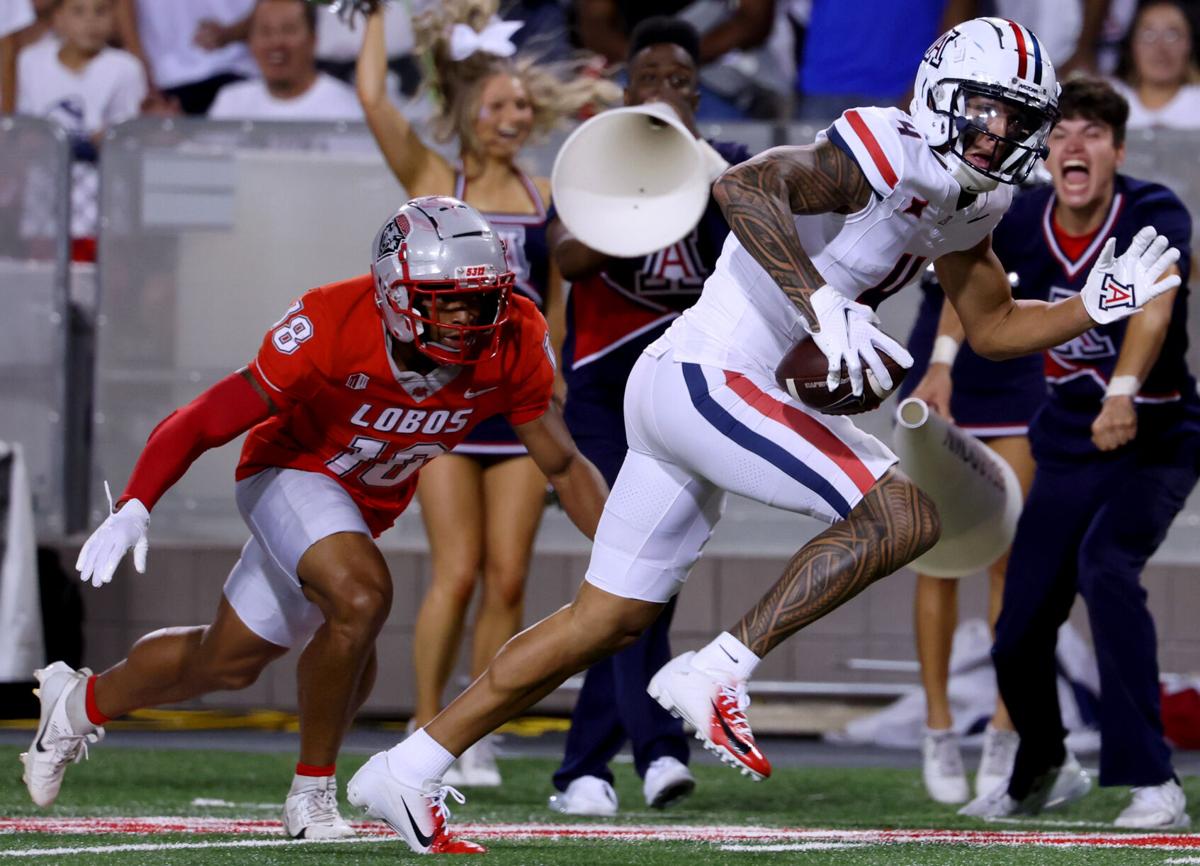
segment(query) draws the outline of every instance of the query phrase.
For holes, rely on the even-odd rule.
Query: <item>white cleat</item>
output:
[[[922,742],[923,770],[923,782],[928,794],[934,801],[945,804],[961,804],[969,800],[969,789],[957,738],[953,730],[938,730],[926,729]]]
[[[451,837],[447,830],[449,811],[445,804],[446,797],[451,796],[459,803],[465,802],[463,795],[452,787],[428,780],[423,788],[412,787],[401,782],[390,772],[387,752],[379,752],[370,758],[351,779],[347,787],[347,798],[352,805],[362,808],[367,815],[381,820],[406,841],[412,851],[420,854],[435,853],[484,853],[487,849],[475,843]]]
[[[1132,801],[1120,814],[1113,823],[1120,828],[1151,830],[1162,829],[1180,829],[1190,826],[1190,818],[1186,810],[1186,799],[1183,791],[1178,783],[1173,779],[1156,786],[1133,787],[1132,792]]]
[[[1030,814],[1035,814],[1039,811],[1059,808],[1084,797],[1091,791],[1093,784],[1091,776],[1082,767],[1072,753],[1068,751],[1063,765],[1056,770],[1052,770],[1036,782],[1030,795],[1022,803],[1023,807],[1029,804]],[[1038,808],[1034,808],[1042,790],[1047,791]]]
[[[1020,802],[1009,796],[1006,785],[977,798],[958,811],[960,815],[989,819],[1014,815],[1036,815],[1043,811],[1059,808],[1084,797],[1092,789],[1092,779],[1071,752],[1067,752],[1066,759],[1062,765],[1045,773],[1035,781],[1029,793]]]
[[[480,740],[465,750],[456,763],[461,779],[458,783],[466,787],[497,787],[501,785],[502,779],[497,763],[491,736]],[[444,782],[452,785],[457,783],[448,778]]]
[[[294,780],[284,805],[283,816],[283,828],[286,835],[295,839],[324,839],[353,838],[358,834],[341,816],[338,808],[336,776],[308,777],[297,776]]]
[[[694,652],[687,652],[671,660],[651,678],[646,691],[667,711],[692,725],[697,738],[710,752],[758,782],[771,774],[770,763],[758,748],[744,712],[750,702],[743,682],[724,682],[719,675],[693,666]]]
[[[660,809],[666,808],[684,799],[694,791],[696,783],[695,779],[686,765],[672,756],[663,756],[653,760],[648,767],[644,778],[643,793],[648,807]]]
[[[992,820],[1019,814],[1020,804],[1008,794],[1005,786],[1001,786],[984,795],[979,796],[958,810],[958,815],[979,818],[985,820]]]
[[[610,783],[598,777],[592,776],[582,776],[571,781],[565,791],[550,796],[548,806],[551,810],[562,814],[607,817],[615,816],[618,809],[618,798]]]
[[[88,744],[100,741],[104,735],[104,729],[99,727],[89,731],[79,732],[74,729],[67,714],[67,697],[76,688],[84,687],[92,673],[87,667],[76,671],[60,660],[34,672],[40,687],[35,691],[40,701],[40,717],[35,736],[28,751],[20,755],[24,768],[23,778],[33,802],[40,807],[47,807],[55,801],[60,790],[67,765],[78,762],[88,756]]]
[[[1006,787],[1011,774],[1020,740],[1016,731],[1001,731],[988,724],[984,734],[980,764],[975,779],[975,793],[977,797],[985,795],[1001,785]]]

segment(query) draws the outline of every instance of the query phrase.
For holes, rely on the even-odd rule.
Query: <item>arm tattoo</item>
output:
[[[821,533],[793,556],[778,581],[730,632],[760,658],[793,633],[830,612],[880,578],[889,575],[931,548],[940,536],[940,522],[935,505],[921,490],[897,472],[888,472],[845,519]]]
[[[792,218],[793,214],[854,213],[866,205],[872,192],[861,170],[841,149],[827,141],[811,146],[774,148],[727,171],[717,182],[713,191],[735,236],[789,298],[813,330],[820,329],[808,296],[825,282],[800,244]]]

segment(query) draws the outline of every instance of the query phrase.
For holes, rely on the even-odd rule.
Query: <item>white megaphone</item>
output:
[[[977,439],[930,410],[925,402],[915,397],[901,401],[896,410],[897,424],[894,435],[894,446],[902,468],[912,481],[932,497],[940,512],[942,528],[941,539],[932,549],[909,565],[919,573],[940,578],[959,578],[986,568],[1003,554],[1012,543],[1023,502],[1019,481],[1011,467]]]
[[[598,251],[616,257],[640,257],[664,248],[686,236],[697,225],[707,206],[712,182],[729,164],[705,141],[695,138],[668,104],[657,102],[608,110],[586,121],[569,136],[557,154],[551,176],[553,202],[566,228],[581,242]]]

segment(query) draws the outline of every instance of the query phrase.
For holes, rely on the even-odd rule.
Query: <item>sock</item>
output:
[[[387,765],[392,774],[403,783],[415,787],[422,788],[427,780],[439,782],[456,758],[428,734],[425,729],[421,728],[387,752]]]
[[[737,683],[749,680],[761,659],[729,632],[723,632],[711,642],[696,653],[691,663],[699,669],[730,675]]]
[[[85,691],[85,708],[87,717],[90,723],[95,726],[101,726],[111,720],[100,711],[96,702],[94,689],[97,678],[97,675],[91,675],[87,681]]]
[[[315,777],[325,777],[335,775],[335,764],[323,765],[309,765],[302,762],[297,762],[295,772],[296,776]]]
[[[93,722],[91,718],[91,709],[89,705],[94,706],[94,699],[92,695],[92,682],[96,677],[91,677],[87,682],[85,687],[73,686],[66,697],[66,711],[68,719],[73,729],[79,733],[89,733],[108,720],[96,711],[96,716],[103,721]]]

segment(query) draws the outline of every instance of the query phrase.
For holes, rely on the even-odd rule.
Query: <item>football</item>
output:
[[[825,355],[811,339],[804,339],[789,350],[776,369],[776,380],[781,387],[801,403],[824,414],[839,415],[851,415],[875,410],[901,383],[908,371],[881,350],[880,356],[893,379],[893,387],[885,390],[864,363],[864,387],[861,396],[853,396],[849,377],[843,363],[841,380],[833,392],[828,389],[826,383],[828,361]]]

